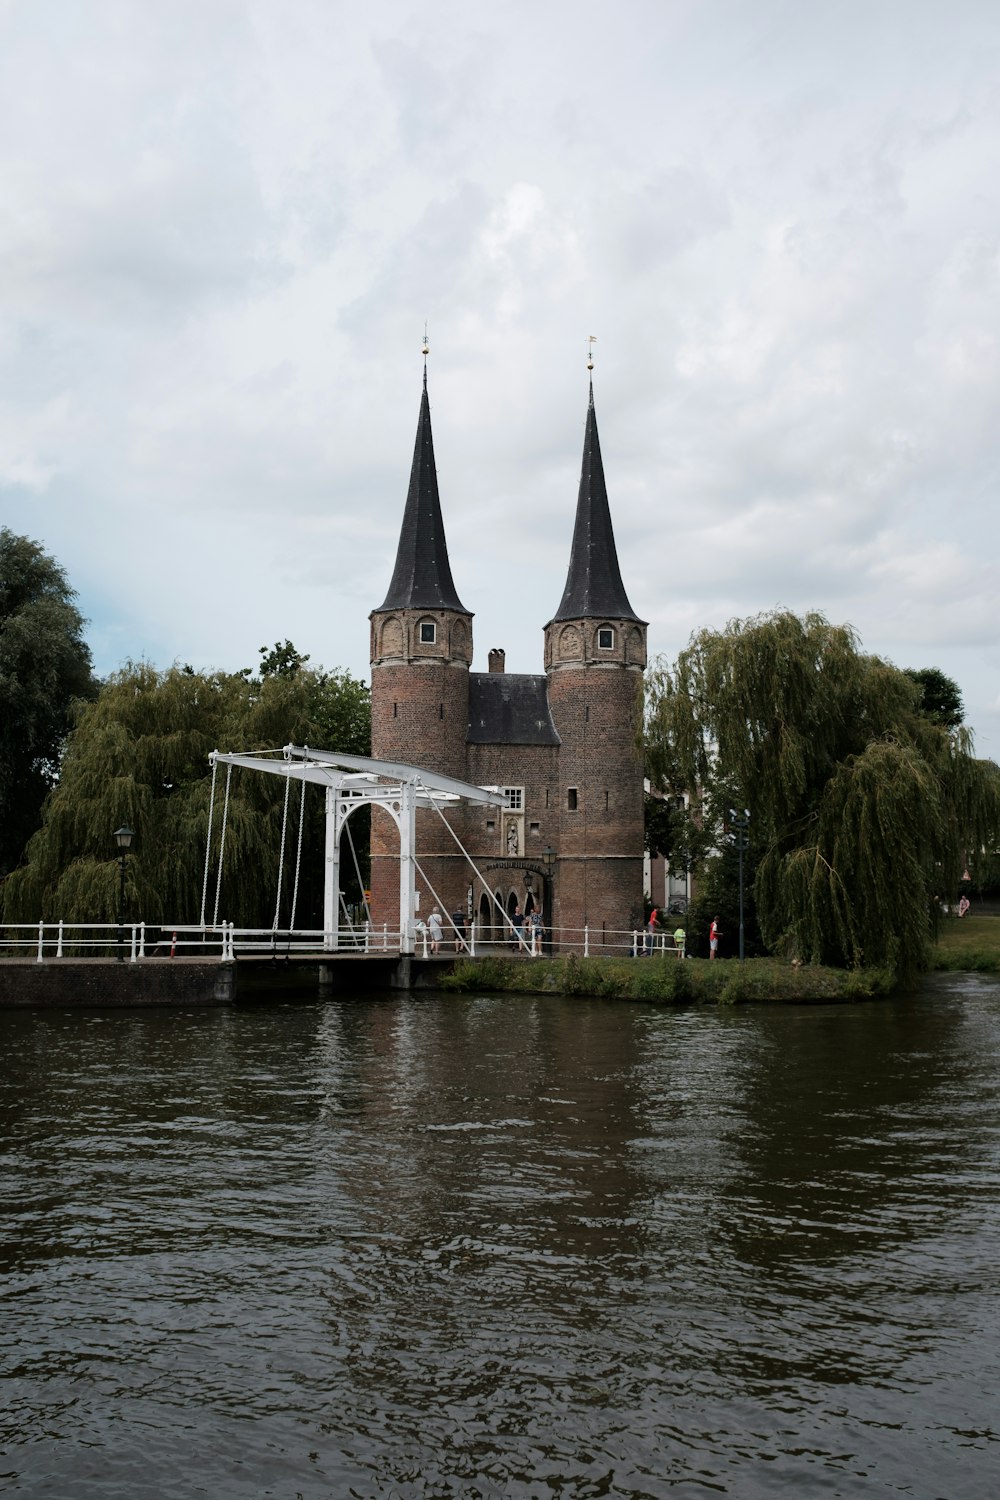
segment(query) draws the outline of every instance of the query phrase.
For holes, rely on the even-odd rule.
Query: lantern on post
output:
[[[135,833],[128,825],[124,825],[114,831],[114,836],[119,852],[119,886],[117,950],[116,957],[119,962],[123,962],[125,900],[126,859]]]

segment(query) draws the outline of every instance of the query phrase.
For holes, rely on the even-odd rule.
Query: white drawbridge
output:
[[[415,819],[418,806],[436,809],[475,873],[475,867],[443,813],[447,805],[469,802],[502,808],[505,799],[497,788],[484,788],[409,765],[325,751],[289,744],[279,752],[225,753],[215,750],[209,756],[213,777],[202,906],[202,927],[205,919],[217,766],[227,765],[226,800],[220,838],[216,892],[216,921],[224,853],[229,781],[234,766],[283,777],[286,781],[285,812],[280,860],[284,860],[284,838],[291,782],[302,783],[302,799],[307,781],[325,787],[325,838],[323,948],[335,951],[341,943],[341,834],[358,807],[376,805],[384,808],[396,823],[400,840],[399,882],[400,954],[413,954],[415,947],[415,879],[418,866],[415,843]],[[301,806],[294,889],[297,893],[302,831]],[[294,926],[294,897],[290,926]]]

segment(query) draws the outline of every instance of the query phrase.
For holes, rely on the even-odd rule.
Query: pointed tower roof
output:
[[[459,599],[452,578],[440,504],[432,437],[425,364],[423,387],[413,461],[394,570],[387,595],[379,610],[405,608],[454,610],[469,614]]]
[[[592,380],[590,386],[579,494],[568,574],[563,596],[552,621],[595,617],[641,621],[632,608],[624,589],[619,568],[601,455],[594,402]]]

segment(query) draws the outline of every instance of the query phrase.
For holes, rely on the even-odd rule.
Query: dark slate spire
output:
[[[594,403],[593,386],[591,381],[587,416],[580,487],[568,575],[562,599],[552,621],[584,618],[639,619],[631,607],[623,586],[616,550],[601,455]]]
[[[449,609],[469,614],[458,598],[452,578],[440,505],[434,456],[425,365],[423,387],[411,474],[393,575],[386,598],[379,609]]]

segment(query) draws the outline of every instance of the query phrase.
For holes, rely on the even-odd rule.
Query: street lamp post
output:
[[[541,857],[545,868],[545,882],[546,888],[543,894],[543,920],[546,924],[548,935],[550,955],[552,952],[552,927],[554,916],[554,900],[553,877],[555,864],[557,856],[556,850],[549,844],[544,850]],[[545,902],[547,898],[548,910],[545,910]]]
[[[744,876],[743,855],[748,846],[748,832],[750,821],[749,809],[744,809],[742,815],[738,815],[734,809],[730,809],[730,823],[734,833],[735,846],[739,855],[739,959],[742,964],[745,955],[744,932]]]
[[[126,824],[114,831],[114,836],[119,852],[119,885],[117,961],[122,962],[123,958],[125,907],[126,858],[134,836],[133,830]]]

